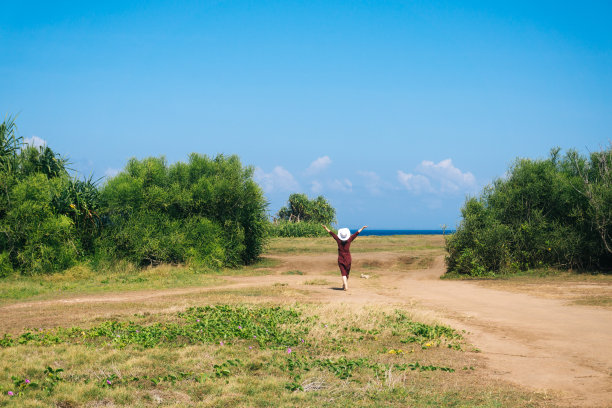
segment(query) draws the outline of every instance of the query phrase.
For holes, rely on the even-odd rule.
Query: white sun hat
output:
[[[342,228],[338,230],[338,236],[340,239],[340,240],[344,241],[348,240],[351,234],[350,230],[347,228]]]

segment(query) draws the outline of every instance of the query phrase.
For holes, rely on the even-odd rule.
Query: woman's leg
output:
[[[348,290],[348,270],[350,270],[350,266],[347,271],[347,266],[343,264],[339,263],[339,268],[342,276],[343,284],[343,290]]]

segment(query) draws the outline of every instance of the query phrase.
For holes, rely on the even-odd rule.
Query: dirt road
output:
[[[612,311],[593,307],[569,306],[560,300],[543,298],[481,287],[469,281],[451,281],[438,279],[445,271],[442,257],[437,257],[430,268],[413,270],[390,270],[395,255],[391,253],[360,254],[361,262],[383,266],[367,272],[375,277],[375,281],[356,278],[351,279],[351,288],[345,297],[347,301],[363,304],[378,302],[410,303],[414,306],[435,312],[437,318],[456,328],[469,332],[468,338],[483,354],[488,361],[491,376],[541,391],[550,390],[560,394],[568,406],[612,406]],[[309,257],[300,260],[294,257],[282,259],[286,265],[297,266],[306,271],[314,272],[324,267],[318,262],[333,264],[335,256]],[[328,299],[330,294],[323,292],[321,296]]]
[[[59,300],[17,303],[0,308],[0,313],[22,323],[30,320],[31,328],[45,319],[45,315],[36,315],[34,311],[47,310],[55,315],[73,313],[75,306],[95,308],[96,304],[105,305],[116,303],[136,304],[161,297],[206,296],[206,292],[213,290],[252,287],[268,287],[277,283],[308,292],[308,298],[313,301],[351,303],[365,305],[380,303],[420,309],[455,328],[467,330],[467,340],[480,350],[487,363],[490,376],[522,385],[538,391],[551,391],[561,396],[561,404],[571,406],[612,406],[612,310],[583,306],[569,306],[560,300],[543,298],[482,287],[472,282],[439,280],[445,269],[442,258],[437,256],[427,269],[414,269],[398,267],[399,254],[390,252],[374,252],[354,255],[354,269],[348,292],[337,291],[340,278],[330,273],[335,267],[335,254],[274,256],[279,263],[268,276],[226,277],[228,284],[209,288],[194,288],[132,292],[76,297]],[[304,276],[283,274],[291,270],[300,270]],[[359,279],[360,271],[370,275],[371,279]]]

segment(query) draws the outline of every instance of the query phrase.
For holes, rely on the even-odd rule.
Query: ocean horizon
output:
[[[455,230],[447,229],[444,231],[441,229],[371,229],[367,228],[359,235],[366,236],[378,236],[401,235],[436,235],[451,234],[455,232]],[[350,230],[352,232],[356,231],[360,228],[355,228]]]

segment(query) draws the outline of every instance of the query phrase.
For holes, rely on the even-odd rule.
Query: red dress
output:
[[[338,245],[338,263],[342,276],[349,276],[351,264],[350,244],[356,237],[359,233],[359,230],[353,234],[345,241],[340,240],[338,236],[334,232],[330,231],[330,235],[335,239]]]

